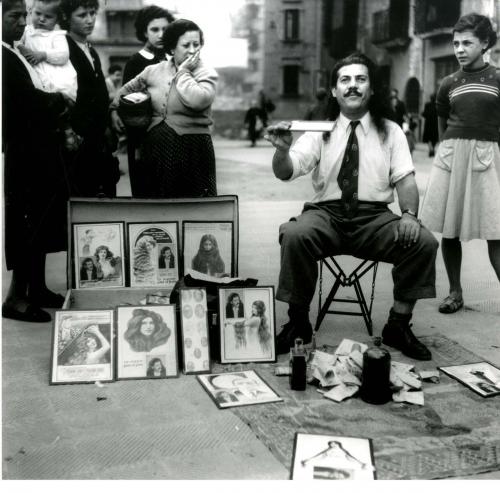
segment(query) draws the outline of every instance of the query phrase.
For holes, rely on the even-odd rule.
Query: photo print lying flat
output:
[[[193,270],[212,277],[233,277],[235,269],[233,263],[233,222],[199,222],[183,222],[183,246],[184,274],[189,270]]]
[[[500,394],[500,369],[496,367],[488,362],[482,361],[482,362],[460,365],[441,367],[437,368],[483,397],[492,397]]]
[[[79,289],[88,288],[108,288],[125,287],[125,280],[123,272],[124,252],[124,229],[123,222],[111,222],[107,223],[73,223],[73,255],[75,287]]]
[[[294,445],[294,451],[292,460],[291,479],[296,480],[313,480],[317,479],[326,480],[372,480],[376,479],[371,440],[364,438],[332,436],[301,433],[296,433]]]
[[[284,400],[253,370],[236,372],[229,372],[220,374],[198,375],[197,378],[200,383],[220,409],[242,406],[274,402],[278,402]]]
[[[128,223],[129,265],[130,283],[131,287],[152,287],[173,288],[179,277],[178,223],[173,221],[168,223]]]
[[[178,377],[175,305],[159,305],[155,306],[117,306],[117,379],[137,379]]]
[[[114,314],[113,310],[76,310],[74,311],[56,311],[54,321],[52,344],[51,384],[76,383],[86,383],[98,381],[113,381],[114,358],[113,343],[112,339]]]
[[[181,319],[182,340],[183,354],[183,370],[185,374],[202,373],[210,373],[210,360],[207,303],[207,297],[205,288],[182,288],[180,291],[181,307],[180,311]]]
[[[221,352],[221,363],[250,362],[271,362],[276,361],[275,334],[274,288],[270,286],[242,288],[219,288],[219,309]]]

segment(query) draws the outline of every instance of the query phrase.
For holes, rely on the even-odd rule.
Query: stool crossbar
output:
[[[315,328],[315,332],[317,332],[324,318],[328,314],[337,314],[355,316],[362,316],[365,322],[369,335],[373,335],[373,329],[371,317],[377,269],[378,265],[378,261],[363,260],[347,275],[334,257],[327,257],[320,260],[319,271],[319,302],[318,315]],[[324,266],[331,272],[335,279],[332,287],[323,304],[322,305],[323,287],[323,268]],[[373,271],[370,301],[368,305],[360,283],[361,278],[371,270]],[[349,303],[359,304],[360,311],[347,311],[330,309],[333,302]],[[353,287],[356,295],[356,299],[339,298],[335,297],[338,291],[342,287]]]

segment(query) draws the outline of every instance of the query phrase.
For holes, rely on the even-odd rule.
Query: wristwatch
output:
[[[416,219],[418,219],[417,212],[416,212],[411,209],[407,208],[402,211],[402,214],[404,214],[406,213],[412,216]]]

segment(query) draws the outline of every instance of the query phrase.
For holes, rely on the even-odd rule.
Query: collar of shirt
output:
[[[346,134],[350,133],[350,128],[349,128],[351,120],[346,117],[341,113],[340,113],[337,119],[337,124],[341,128],[343,128]],[[368,111],[360,120],[360,126],[364,134],[367,135],[370,128],[371,122],[371,117]]]
[[[32,36],[39,36],[44,37],[51,36],[56,34],[61,35],[65,35],[67,31],[58,29],[51,30],[47,30],[38,28],[34,28],[32,25],[28,25],[27,27],[26,25],[26,33]]]
[[[154,54],[151,53],[144,49],[141,49],[139,52],[141,56],[142,56],[148,60],[150,60],[154,59]]]

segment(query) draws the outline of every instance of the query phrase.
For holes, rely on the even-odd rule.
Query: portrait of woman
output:
[[[119,277],[121,273],[121,267],[120,258],[118,257],[115,258],[113,254],[110,250],[106,245],[101,245],[97,247],[94,256],[95,260],[95,264],[97,271],[97,280],[115,279]]]
[[[260,300],[255,300],[252,305],[252,315],[246,320],[245,324],[247,331],[247,336],[249,341],[253,341],[257,340],[263,353],[271,353],[271,334],[267,318],[265,314],[266,310],[264,302]]]
[[[198,251],[192,260],[191,268],[196,271],[215,277],[222,277],[225,272],[225,265],[220,255],[219,250],[215,236],[211,234],[206,234],[201,237]]]
[[[148,365],[146,376],[149,378],[166,378],[166,369],[162,362],[160,358],[152,358]]]
[[[172,251],[170,246],[164,246],[161,250],[158,265],[160,269],[171,269],[175,267],[175,257]]]
[[[80,272],[80,281],[96,281],[98,278],[97,272],[97,268],[92,258],[87,256],[82,262]]]
[[[72,353],[63,364],[66,365],[89,365],[109,363],[109,357],[110,343],[102,334],[98,325],[94,324],[87,327],[75,341],[71,346]]]
[[[153,260],[153,253],[157,243],[155,239],[151,236],[147,235],[138,239],[134,247],[133,260],[133,270],[136,282],[153,282],[155,279],[155,266]]]
[[[127,325],[127,329],[124,335],[125,340],[129,343],[131,350],[135,352],[149,352],[153,349],[166,343],[171,334],[171,330],[160,315],[154,311],[145,309],[136,309],[132,312],[132,316]]]
[[[226,305],[226,318],[240,318],[244,317],[244,307],[239,294],[234,292],[229,295]]]

